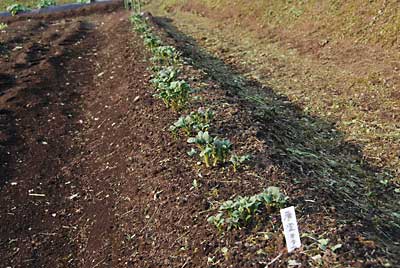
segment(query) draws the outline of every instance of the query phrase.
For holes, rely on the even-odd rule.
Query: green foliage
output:
[[[5,23],[0,23],[0,31],[4,30],[8,28],[8,25]]]
[[[236,154],[233,154],[230,159],[229,161],[231,162],[233,166],[234,172],[236,172],[239,166],[240,166],[245,162],[249,160],[250,160],[250,155],[244,155],[240,156]]]
[[[229,140],[225,139],[219,139],[217,136],[214,140],[212,150],[213,166],[215,166],[219,163],[223,163],[227,161],[228,157],[229,154],[232,148],[232,144]]]
[[[155,96],[163,100],[167,107],[171,107],[174,111],[178,111],[185,107],[189,101],[191,89],[189,85],[183,80],[173,81],[167,84],[164,84],[163,87],[156,88],[157,92]]]
[[[37,5],[37,8],[42,9],[42,8],[46,8],[51,6],[55,6],[56,5],[56,1],[54,0],[40,0]]]
[[[156,88],[161,90],[167,87],[171,82],[176,81],[178,80],[179,72],[179,70],[171,66],[167,67],[165,67],[157,71],[154,76],[151,80],[151,82]]]
[[[167,107],[171,107],[173,110],[178,111],[185,107],[189,100],[191,91],[189,84],[182,80],[178,80],[179,71],[176,67],[180,60],[180,54],[173,46],[163,46],[161,41],[157,36],[152,33],[150,28],[140,14],[135,14],[130,17],[131,24],[132,23],[136,31],[141,34],[145,44],[150,49],[153,54],[152,60],[157,66],[156,68],[152,68],[156,73],[151,81],[155,87],[157,92],[155,96],[163,100]]]
[[[77,3],[84,4],[89,4],[90,2],[90,0],[77,0]]]
[[[208,131],[202,132],[204,131],[199,131],[196,137],[192,137],[187,140],[188,143],[196,144],[200,150],[200,157],[202,157],[204,162],[207,167],[210,167],[210,160],[212,149],[212,143],[214,139],[209,135]]]
[[[217,214],[208,218],[208,222],[216,226],[219,231],[223,231],[225,228],[229,230],[233,228],[239,229],[251,223],[256,218],[254,217],[266,211],[270,212],[284,206],[287,200],[287,198],[280,191],[278,187],[268,187],[264,192],[251,196],[239,196],[232,200],[228,200],[221,204]]]
[[[152,49],[153,55],[151,59],[153,63],[161,65],[172,65],[177,66],[180,62],[181,53],[177,51],[174,47],[170,46],[159,46]]]
[[[144,32],[143,36],[143,40],[145,45],[150,48],[151,51],[153,51],[158,47],[162,45],[162,41],[156,36],[153,34],[149,32]],[[139,27],[138,31],[142,31],[145,29],[140,29]]]
[[[141,15],[139,14],[133,14],[129,19],[132,24],[133,24],[134,28],[138,27],[140,25],[146,25],[146,24],[143,19]]]
[[[210,122],[214,116],[214,112],[209,109],[199,108],[197,112],[192,112],[188,115],[180,117],[174,124],[170,126],[169,130],[176,136],[181,129],[185,134],[185,135],[190,136],[194,132],[196,133],[200,131],[207,131],[209,127]]]
[[[206,167],[215,166],[219,164],[225,163],[230,152],[232,148],[232,145],[230,141],[226,139],[220,139],[217,137],[213,137],[209,135],[208,131],[199,131],[196,137],[192,137],[187,140],[188,143],[195,144],[201,150],[199,155],[202,159]]]
[[[162,67],[154,76],[151,82],[155,87],[158,93],[154,95],[163,100],[166,105],[176,111],[184,108],[189,100],[189,97],[191,90],[190,86],[186,82],[182,80],[178,80],[179,70],[171,66],[166,67]]]
[[[7,11],[11,13],[12,16],[14,16],[22,12],[26,12],[31,10],[23,5],[19,4],[13,4],[7,7]]]
[[[151,50],[153,54],[156,52],[158,47],[162,46],[162,42],[156,35],[152,33],[150,28],[146,22],[140,14],[135,14],[130,17],[130,20],[133,25],[136,32],[140,34],[143,39],[144,44]]]

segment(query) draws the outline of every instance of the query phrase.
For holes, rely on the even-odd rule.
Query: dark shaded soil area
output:
[[[0,152],[1,162],[1,242],[1,254],[6,266],[17,267],[59,267],[68,263],[71,255],[75,250],[75,245],[70,242],[68,237],[70,222],[74,217],[74,205],[68,198],[79,183],[63,175],[63,168],[70,160],[75,151],[71,147],[72,134],[79,129],[74,115],[78,113],[76,106],[79,101],[79,90],[68,85],[70,77],[67,77],[68,68],[63,67],[70,63],[70,58],[76,57],[76,50],[71,48],[89,33],[89,25],[77,20],[58,25],[37,21],[13,25],[14,34],[11,30],[5,41],[5,46],[10,49],[3,53],[0,67],[4,77],[8,77],[5,88],[3,82],[0,103],[3,113],[1,132],[2,136]]]
[[[103,11],[84,17],[86,11],[47,17],[38,17],[30,21],[13,21],[2,37],[0,68],[0,256],[5,267],[257,267],[287,267],[291,259],[306,267],[318,266],[323,267],[380,267],[387,262],[385,253],[366,237],[364,230],[357,221],[339,222],[336,208],[331,205],[328,194],[317,203],[315,193],[304,190],[315,182],[304,179],[301,183],[274,162],[268,137],[260,135],[268,132],[251,103],[244,101],[214,75],[185,64],[183,77],[200,92],[187,111],[205,106],[216,110],[216,118],[210,131],[233,142],[238,153],[253,153],[253,161],[235,174],[229,167],[205,169],[185,153],[190,149],[183,137],[174,139],[167,129],[179,116],[152,97],[154,90],[149,86],[148,55],[140,39],[132,33],[127,13],[107,6]],[[278,212],[267,215],[250,227],[221,234],[206,221],[214,212],[218,203],[239,195],[257,194],[270,185],[279,186],[299,212],[299,222],[302,232],[311,235],[303,238],[303,248],[292,255],[286,251]],[[316,241],[327,237],[332,245],[343,245],[336,251],[329,247],[322,251]],[[192,47],[193,58],[204,56]],[[179,47],[184,49],[185,40],[176,40]]]

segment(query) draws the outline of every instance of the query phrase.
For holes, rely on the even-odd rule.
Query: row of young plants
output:
[[[23,4],[16,3],[11,5],[10,4],[7,8],[7,11],[11,13],[12,16],[14,16],[21,13],[31,11],[31,9]],[[57,5],[57,4],[56,0],[39,0],[36,6],[39,9],[47,8],[48,7]],[[76,2],[78,3],[85,4],[90,3],[90,0],[77,0]]]
[[[152,63],[151,69],[153,73],[151,83],[154,87],[156,92],[153,96],[162,100],[167,107],[178,113],[183,113],[190,108],[190,103],[195,92],[186,81],[180,78],[182,64],[181,55],[174,47],[163,44],[162,40],[156,35],[142,15],[137,12],[132,15],[130,19],[135,31],[141,36],[145,45],[153,55],[150,59]],[[220,168],[230,165],[235,173],[246,161],[250,160],[250,155],[238,155],[233,152],[233,144],[227,139],[212,135],[209,131],[215,117],[215,112],[208,108],[202,107],[194,111],[181,115],[178,120],[168,127],[174,138],[186,137],[187,143],[193,145],[192,149],[188,152],[189,156],[198,156],[206,168]],[[283,206],[287,199],[276,187],[268,187],[264,192],[255,195],[243,197],[239,196],[232,200],[225,201],[219,208],[217,214],[208,218],[208,222],[212,223],[220,231],[243,227],[251,223],[263,212],[271,212]]]
[[[163,44],[159,37],[155,35],[140,14],[136,14],[130,17],[136,31],[140,34],[144,41],[144,43],[152,53],[151,61],[152,65],[153,77],[151,81],[156,91],[154,97],[161,99],[167,107],[178,113],[188,109],[190,104],[194,91],[186,81],[180,78],[181,69],[180,68],[182,64],[181,55],[174,47]],[[230,162],[235,172],[240,165],[250,158],[247,156],[238,156],[232,152],[233,145],[229,140],[210,134],[209,129],[215,116],[215,112],[208,108],[201,108],[181,116],[176,122],[171,125],[169,129],[175,138],[186,135],[188,144],[192,144],[197,148],[190,151],[190,155],[198,155],[206,167],[213,167],[222,166]]]

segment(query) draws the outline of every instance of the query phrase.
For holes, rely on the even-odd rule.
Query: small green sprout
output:
[[[283,207],[288,199],[280,192],[278,187],[268,187],[264,192],[251,196],[239,196],[232,200],[228,200],[222,203],[217,214],[208,218],[208,222],[209,222],[216,226],[219,231],[222,231],[225,227],[229,230],[233,228],[238,229],[251,223],[255,218],[255,216],[265,211],[269,212],[269,211]]]
[[[191,133],[192,126],[191,128],[192,122],[190,116],[181,116],[174,124],[170,126],[169,130],[172,132],[175,137],[177,137],[179,128],[180,130],[181,128],[188,137]]]
[[[213,216],[210,216],[207,220],[208,222],[212,224],[217,228],[219,232],[222,232],[224,228],[225,223],[225,219],[223,217],[223,213],[219,213]]]
[[[203,160],[206,166],[206,167],[210,167],[210,158],[211,160],[213,150],[212,149],[208,144],[203,150],[202,149],[199,155]]]
[[[186,153],[191,157],[197,154],[197,153],[196,149],[192,148],[191,149],[191,150]]]
[[[166,88],[172,81],[177,81],[178,79],[179,74],[179,70],[171,66],[167,66],[169,67],[164,67],[157,71],[153,78],[150,82],[158,89],[162,90]]]
[[[143,28],[146,30],[144,31],[137,31],[140,32],[146,32],[148,31],[148,27],[147,25],[140,14],[133,14],[129,19],[130,21],[133,25],[136,31],[139,28]]]
[[[242,165],[243,163],[251,159],[250,155],[244,155],[240,156],[236,154],[233,154],[229,160],[233,166],[234,173],[235,172],[237,172],[238,167]]]
[[[0,23],[0,31],[2,31],[8,28],[8,25],[5,23]]]
[[[142,32],[143,41],[146,46],[152,51],[156,50],[156,48],[161,46],[162,45],[162,41],[155,35],[152,33],[148,31],[147,26],[143,27],[136,28],[139,33]]]
[[[158,88],[158,92],[155,96],[163,100],[163,101],[168,108],[171,107],[174,111],[178,111],[185,107],[188,102],[190,97],[191,89],[189,85],[185,82],[185,81],[182,80],[178,81],[174,81],[170,83],[164,88]]]
[[[37,8],[42,9],[42,8],[46,8],[51,6],[55,6],[56,5],[56,1],[54,0],[40,0],[37,5]]]
[[[191,186],[190,190],[197,189],[201,186],[200,182],[198,182],[195,178],[192,182],[192,188]]]
[[[257,196],[258,200],[259,200],[268,206],[274,208],[282,208],[286,203],[288,198],[283,195],[280,191],[278,187],[277,187],[272,186],[267,188],[267,190],[261,193]]]
[[[202,157],[204,162],[207,167],[210,167],[210,159],[212,151],[211,146],[212,143],[214,139],[209,135],[208,131],[202,132],[204,131],[199,131],[197,135],[188,139],[187,142],[193,144],[197,145],[200,150],[200,157]]]
[[[222,163],[226,162],[228,156],[232,148],[232,144],[229,140],[225,139],[219,139],[217,136],[214,140],[212,148],[213,167],[214,165],[215,167],[218,163]]]
[[[215,112],[207,108],[208,109],[204,109],[203,107],[200,107],[197,112],[193,114],[193,116],[195,121],[202,122],[206,124],[209,124],[214,117],[215,116]]]
[[[217,137],[211,137],[207,131],[199,131],[196,137],[192,137],[187,140],[187,142],[193,144],[197,145],[200,150],[199,156],[203,159],[204,164],[208,167],[212,166],[216,166],[220,163],[226,162],[228,154],[230,153],[232,145],[229,140],[225,139],[220,139]]]
[[[11,13],[12,16],[14,16],[22,12],[26,12],[31,10],[30,9],[23,5],[19,4],[13,4],[7,7],[7,11]]]
[[[152,48],[153,56],[151,59],[152,61],[153,62],[160,65],[171,65],[175,66],[179,64],[180,62],[181,53],[177,51],[174,47],[170,46],[158,46],[153,49]]]
[[[181,130],[188,136],[192,135],[193,132],[203,131],[207,131],[209,127],[210,122],[214,116],[214,112],[208,109],[199,108],[197,112],[192,112],[188,115],[182,116],[170,127],[170,131],[176,136],[177,136],[179,130]]]

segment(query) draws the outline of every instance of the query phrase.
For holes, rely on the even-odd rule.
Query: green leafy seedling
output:
[[[192,148],[191,149],[191,150],[186,153],[191,157],[197,154],[197,153],[196,149]]]
[[[0,23],[0,31],[6,30],[8,27],[9,26],[5,23]]]
[[[147,29],[143,27],[138,29],[137,31],[139,32],[143,31],[143,40],[145,45],[152,51],[156,50],[156,48],[161,46],[162,44],[162,42],[157,36],[150,32],[146,32]]]
[[[153,78],[150,82],[154,85],[157,90],[165,90],[165,89],[171,82],[176,81],[178,80],[179,72],[179,70],[174,67],[170,66],[166,67],[164,67],[157,71],[154,76]]]
[[[222,203],[220,206],[217,214],[208,218],[208,222],[209,222],[216,226],[219,231],[223,230],[225,227],[228,231],[233,228],[239,229],[247,225],[254,220],[254,216],[263,212],[263,211],[270,212],[274,209],[280,208],[284,206],[288,198],[281,194],[278,187],[268,187],[266,190],[259,194],[251,196],[239,196],[232,200],[228,200]]]
[[[191,138],[187,139],[188,143],[196,144],[200,150],[200,156],[207,167],[216,166],[220,163],[226,162],[228,156],[231,150],[232,146],[231,142],[226,139],[221,139],[217,137],[211,137],[207,131],[199,131],[196,137]]]
[[[228,156],[232,148],[232,144],[229,140],[225,139],[219,139],[218,137],[214,139],[212,146],[212,150],[213,166],[215,166],[219,163],[223,163],[226,162]]]
[[[234,172],[237,172],[238,167],[240,166],[251,158],[250,155],[244,155],[240,156],[236,154],[231,155],[229,162],[230,161],[233,167]]]
[[[140,14],[133,14],[129,19],[130,21],[133,25],[136,31],[136,29],[142,27],[146,28],[146,33],[148,28],[146,23],[147,22],[145,22]]]
[[[177,66],[180,62],[181,53],[177,51],[174,47],[170,46],[157,46],[159,47],[155,47],[152,51],[154,56],[150,59],[156,64],[163,65],[170,65]]]
[[[170,127],[170,131],[176,136],[177,136],[179,130],[183,131],[185,135],[190,136],[193,132],[206,131],[208,130],[210,122],[214,116],[214,112],[208,109],[199,108],[197,112],[192,112],[188,115],[182,116]]]
[[[281,193],[279,188],[277,187],[272,186],[267,188],[264,192],[260,193],[257,197],[259,201],[263,203],[267,206],[271,208],[282,208],[286,203],[288,199],[288,198]]]
[[[31,10],[30,9],[23,5],[19,4],[13,4],[7,7],[7,11],[11,13],[12,16],[14,16],[22,12],[26,12]]]
[[[182,116],[172,125],[171,125],[169,129],[173,134],[176,138],[178,136],[178,132],[180,129],[188,136],[192,135],[191,134],[192,125],[192,121],[190,116]]]
[[[182,80],[178,81],[172,81],[171,83],[167,84],[165,88],[158,88],[158,92],[155,96],[163,100],[163,101],[168,108],[171,107],[174,111],[178,111],[182,109],[186,106],[189,101],[191,90],[190,86],[185,82],[185,81]]]
[[[56,1],[54,0],[40,0],[37,5],[37,8],[42,9],[42,8],[46,8],[51,6],[55,6],[56,5]]]
[[[225,219],[223,217],[223,213],[219,213],[213,216],[210,216],[207,220],[208,222],[212,224],[217,228],[219,232],[222,232],[224,228],[225,223]]]
[[[208,131],[199,131],[197,135],[194,137],[189,138],[187,141],[188,143],[197,145],[197,146],[200,150],[200,157],[202,157],[204,162],[207,167],[210,167],[210,158],[212,154],[212,150],[211,145],[214,139],[209,135]]]

